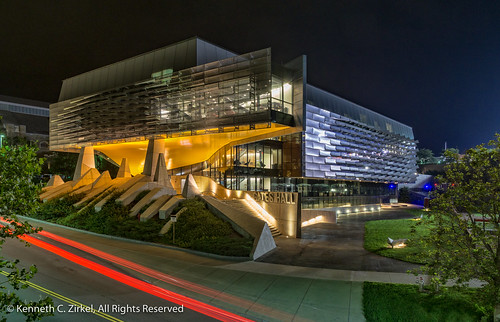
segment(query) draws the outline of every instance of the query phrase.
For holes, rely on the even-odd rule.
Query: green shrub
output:
[[[182,202],[182,206],[187,208],[178,219],[176,223],[176,244],[180,245],[183,247],[191,247],[194,240],[215,238],[220,237],[225,237],[231,235],[232,229],[229,223],[225,222],[214,215],[206,208],[203,202],[193,199]],[[170,241],[172,237],[172,227],[167,234],[167,237]]]
[[[217,238],[200,239],[194,240],[192,243],[191,248],[195,250],[229,256],[233,256],[248,257],[253,247],[253,242],[251,239],[243,238],[215,237]]]
[[[159,234],[160,230],[165,223],[155,218],[151,219],[146,222],[140,222],[134,217],[121,218],[117,217],[112,217],[107,223],[109,226],[109,230],[111,234],[116,236],[138,240],[150,242],[161,242],[162,238]]]
[[[185,207],[187,208],[177,220],[175,224],[175,244],[178,246],[222,255],[235,256],[249,256],[251,250],[253,246],[253,240],[242,237],[236,234],[229,223],[224,221],[213,214],[207,209],[202,201],[195,199],[184,200],[172,213],[176,213]],[[165,242],[169,243],[172,241],[173,227],[164,236]]]
[[[144,222],[140,222],[137,217],[129,217],[130,209],[150,191],[142,191],[130,205],[126,206],[116,203],[119,193],[109,192],[97,198],[100,200],[110,193],[114,193],[98,213],[93,209],[98,200],[94,200],[81,212],[72,205],[80,200],[83,196],[69,196],[44,203],[35,218],[53,221],[66,226],[98,233],[139,240],[152,242],[172,244],[172,229],[164,236],[159,236],[159,231],[167,222],[156,217]],[[174,214],[184,207],[188,208],[179,218],[176,224],[176,245],[181,247],[190,248],[196,250],[230,256],[248,256],[253,246],[253,240],[240,237],[233,230],[230,224],[215,216],[207,209],[202,201],[191,199],[184,201],[174,210]],[[141,209],[142,213],[151,203],[150,203]]]
[[[76,208],[72,205],[83,199],[81,194],[71,196],[67,194],[62,197],[54,199],[46,202],[41,205],[36,213],[32,216],[38,219],[50,221],[55,221],[59,218],[62,218],[76,211]]]

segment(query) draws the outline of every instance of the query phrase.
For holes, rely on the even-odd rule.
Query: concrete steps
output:
[[[173,196],[169,195],[162,195],[151,205],[140,215],[140,221],[146,221],[148,220],[157,214],[158,214],[161,207],[166,204],[166,202]]]
[[[153,189],[134,205],[131,210],[129,214],[130,217],[134,217],[138,214],[141,209],[149,203],[154,200],[157,200],[154,198],[161,190],[162,189],[158,187]]]
[[[254,260],[276,248],[276,244],[268,225],[264,220],[235,208],[225,203],[223,199],[219,199],[208,195],[202,195],[199,197],[204,200],[209,210],[230,223],[234,230],[244,237],[254,239],[253,247],[250,256]]]
[[[246,214],[257,218],[266,222],[268,225],[273,237],[276,237],[281,235],[281,233],[279,229],[271,223],[269,222],[249,205],[248,204],[246,200],[242,199],[230,199],[226,200],[219,200],[221,201],[225,204],[231,207]]]

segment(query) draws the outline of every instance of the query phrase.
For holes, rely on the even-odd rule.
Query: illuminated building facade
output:
[[[303,208],[315,208],[378,203],[390,193],[388,182],[413,182],[416,170],[415,160],[416,146],[411,128],[374,112],[307,84],[306,75],[306,58],[302,56],[286,64],[278,65],[271,62],[271,49],[264,49],[241,55],[236,54],[197,38],[188,40],[113,64],[64,80],[58,103],[50,105],[50,146],[51,150],[74,151],[88,145],[118,163],[127,156],[132,174],[142,173],[148,140],[154,139],[162,144],[168,171],[171,176],[194,174],[207,176],[229,189],[255,191],[301,191]]]

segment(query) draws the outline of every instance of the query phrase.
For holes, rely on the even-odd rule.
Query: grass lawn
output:
[[[476,294],[480,290],[470,290],[459,293],[449,289],[443,288],[441,292],[437,294],[424,293],[418,292],[418,285],[387,284],[383,283],[364,282],[363,289],[363,308],[366,321],[426,321],[480,321],[482,317],[488,317],[490,311],[485,314],[486,308],[474,305]]]
[[[417,220],[413,219],[396,219],[394,220],[379,220],[366,222],[365,227],[365,232],[364,245],[365,249],[383,256],[419,264],[423,264],[416,255],[422,251],[417,241],[419,236],[422,236],[428,233],[428,229],[422,225],[416,225]],[[388,238],[396,239],[409,239],[405,248],[391,248],[387,242]],[[425,212],[419,210],[409,210],[419,218],[420,214]]]

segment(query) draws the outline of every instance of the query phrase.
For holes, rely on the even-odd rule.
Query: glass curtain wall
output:
[[[345,206],[352,206],[385,202],[391,194],[391,190],[387,184],[370,182],[327,180],[300,178],[272,178],[271,183],[271,191],[278,191],[298,192],[302,194],[302,209],[323,208]]]
[[[271,190],[271,181],[270,177],[274,176],[278,177],[282,175],[282,142],[277,140],[266,140],[235,146],[222,148],[217,152],[207,161],[206,168],[198,174],[210,177],[222,185],[230,189],[237,190],[260,191],[267,191]]]
[[[272,78],[271,103],[271,109],[276,110],[282,112],[286,114],[293,114],[293,88],[291,83],[285,81],[277,76],[273,75]]]
[[[303,178],[301,174],[301,133],[272,139],[235,146],[227,146],[220,149],[208,160],[202,164],[170,170],[170,175],[180,175],[188,173],[207,176],[229,189],[249,191],[269,191],[298,192],[302,194],[302,208],[307,209],[375,204],[387,201],[391,193],[388,185],[384,183]]]
[[[67,100],[51,105],[51,149],[74,147],[79,144],[116,143],[154,137],[169,137],[199,134],[195,131],[217,131],[219,127],[245,125],[270,122],[271,94],[272,81],[270,49],[266,49],[178,71],[166,70],[152,74],[150,79],[71,100]]]

